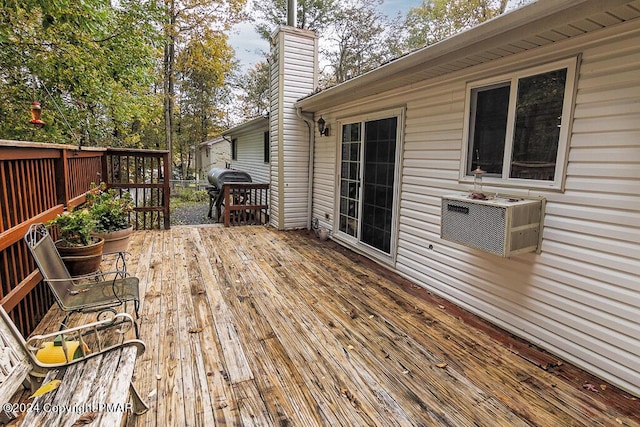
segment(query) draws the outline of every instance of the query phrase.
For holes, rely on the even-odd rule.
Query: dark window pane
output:
[[[350,160],[355,161],[359,161],[360,157],[360,144],[358,143],[352,143],[354,144],[350,144]]]
[[[557,155],[567,70],[563,69],[519,79],[516,112],[516,120],[513,151],[510,178],[516,178],[547,180],[553,180]]]
[[[232,160],[237,160],[237,139],[232,139],[231,142],[231,150]]]
[[[357,213],[357,205],[355,201],[353,200],[349,200],[347,212],[347,215],[351,217],[356,217]]]
[[[469,154],[468,174],[478,166],[488,173],[501,176],[502,172],[509,101],[510,87],[507,83],[506,85],[484,89],[476,89],[472,90],[473,109],[475,113],[471,118],[471,128],[472,148]]]
[[[349,197],[353,199],[357,199],[358,197],[358,190],[359,184],[356,182],[351,182],[353,183],[349,183],[348,186],[349,191],[348,196]]]
[[[359,163],[351,162],[349,165],[349,179],[355,181],[359,179]]]
[[[364,160],[363,165],[365,178],[363,182],[364,191],[363,204],[362,232],[361,241],[384,252],[389,253],[390,249],[392,221],[394,175],[395,165],[397,118],[392,118],[373,121],[365,123]]]
[[[339,223],[340,230],[344,232],[346,230],[347,226],[347,219],[346,217],[341,215],[340,218],[340,225]]]
[[[360,141],[361,137],[360,136],[360,123],[355,124],[351,125],[350,131],[351,133],[351,141]]]

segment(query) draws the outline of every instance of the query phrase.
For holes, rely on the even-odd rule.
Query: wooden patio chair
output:
[[[117,313],[115,308],[123,305],[126,312],[126,304],[131,301],[134,305],[136,320],[139,320],[139,279],[122,271],[114,271],[93,273],[87,276],[71,277],[63,262],[45,225],[38,223],[30,226],[24,238],[42,276],[54,295],[59,308],[67,313],[63,322],[65,326],[71,313],[76,312],[98,312],[97,319],[101,319],[105,313]],[[137,338],[138,334],[137,324],[135,324]]]

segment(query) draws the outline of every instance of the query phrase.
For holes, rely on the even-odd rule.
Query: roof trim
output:
[[[229,136],[235,133],[237,133],[253,128],[257,127],[263,123],[263,122],[268,123],[268,117],[260,116],[253,119],[251,119],[241,124],[222,132],[220,135],[223,136]]]
[[[198,144],[198,147],[211,146],[218,143],[225,141],[222,137],[223,136],[219,135],[215,137],[205,141]]]

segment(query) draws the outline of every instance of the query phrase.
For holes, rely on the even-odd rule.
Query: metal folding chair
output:
[[[32,224],[24,237],[24,239],[45,281],[54,295],[60,309],[68,313],[63,322],[66,326],[69,315],[74,312],[98,312],[98,321],[106,313],[117,313],[115,308],[124,305],[124,311],[128,302],[133,301],[136,319],[139,319],[139,279],[122,271],[114,271],[93,273],[87,276],[71,277],[44,223]],[[136,336],[138,336],[137,325],[136,326]]]

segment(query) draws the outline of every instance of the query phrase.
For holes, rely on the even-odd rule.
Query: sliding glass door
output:
[[[394,194],[396,170],[396,153],[398,117],[391,117],[378,120],[350,123],[342,126],[339,221],[339,230],[363,243],[387,254],[391,253],[391,245],[394,207]]]

